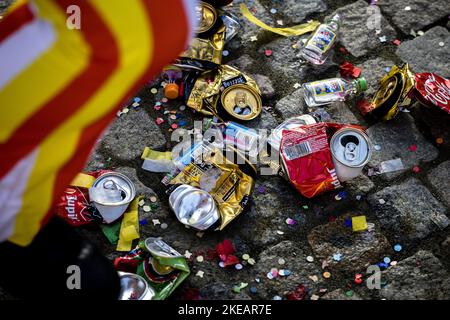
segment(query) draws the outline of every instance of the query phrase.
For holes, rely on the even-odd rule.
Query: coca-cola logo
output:
[[[434,74],[430,74],[426,80],[424,85],[426,94],[425,97],[433,103],[433,104],[438,105],[438,103],[445,105],[449,105],[450,97],[450,88],[446,84],[446,83],[441,81],[437,81]]]

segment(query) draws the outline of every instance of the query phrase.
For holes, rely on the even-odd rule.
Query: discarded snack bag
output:
[[[283,130],[283,134],[280,147],[280,154],[283,168],[294,187],[305,197],[310,198],[327,191],[336,189],[341,187],[332,159],[327,136],[327,124],[323,123],[318,123],[297,128],[294,130]]]
[[[128,272],[136,274],[144,278],[154,293],[152,300],[162,300],[167,298],[187,277],[191,272],[184,256],[179,253],[159,238],[150,237],[145,240],[140,242],[138,246],[126,255],[115,259],[114,264],[117,270],[124,272]]]

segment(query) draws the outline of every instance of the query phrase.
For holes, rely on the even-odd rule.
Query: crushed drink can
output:
[[[368,136],[361,130],[354,128],[342,128],[333,135],[330,141],[330,147],[333,161],[338,179],[342,182],[352,179],[361,174],[363,168],[370,160],[372,152],[371,145]]]
[[[282,137],[283,130],[291,130],[299,127],[305,125],[313,124],[317,122],[313,116],[309,115],[303,115],[294,117],[288,119],[276,127],[272,132],[267,141],[271,146],[274,150],[278,151],[279,150]]]
[[[179,221],[184,224],[199,230],[206,230],[216,223],[220,218],[220,214],[215,204],[213,197],[207,192],[198,188],[183,184],[177,187],[169,196],[169,204]]]
[[[249,199],[254,187],[254,178],[256,175],[256,169],[240,152],[229,146],[224,149],[215,148],[203,143],[198,143],[190,148],[190,150],[180,158],[177,162],[185,167],[168,183],[173,186],[185,184],[207,191],[213,197],[220,214],[220,222],[217,229],[221,230],[240,214],[247,207]],[[227,156],[231,156],[235,159],[229,160]]]
[[[391,120],[398,114],[400,107],[405,107],[410,105],[412,100],[412,90],[414,86],[414,74],[410,71],[408,63],[400,67],[393,66],[387,75],[384,76],[380,81],[380,86],[369,105],[359,110],[364,115],[368,114],[376,119]]]
[[[115,259],[114,264],[117,270],[136,274],[142,277],[154,291],[153,300],[161,300],[166,298],[190,275],[190,270],[185,257],[178,252],[161,239],[150,237],[145,240],[140,242],[138,246],[126,255]]]
[[[293,185],[304,197],[311,198],[324,192],[336,189],[341,187],[332,159],[328,141],[327,131],[328,123],[319,123],[317,124],[306,125],[292,130],[283,130],[280,148],[280,158],[282,162],[282,168]]]
[[[135,197],[136,193],[134,185],[128,177],[120,173],[114,172],[108,172],[99,176],[94,182],[91,188],[89,188],[89,194],[90,200],[98,210],[106,223],[110,223],[118,219],[126,210],[129,204]]]
[[[152,300],[155,295],[155,291],[147,282],[144,278],[136,274],[125,272],[118,272],[120,280],[120,288],[119,300]]]
[[[415,97],[418,99],[420,103],[426,106],[437,106],[448,114],[450,114],[450,80],[433,73],[419,73],[415,75]]]

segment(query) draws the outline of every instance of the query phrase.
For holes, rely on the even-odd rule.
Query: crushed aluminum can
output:
[[[168,183],[171,185],[187,184],[196,187],[202,188],[202,183],[212,170],[221,172],[220,177],[216,180],[213,188],[208,192],[213,197],[220,214],[220,223],[216,229],[221,230],[240,214],[247,207],[254,185],[254,178],[256,175],[256,169],[240,152],[229,146],[224,149],[220,149],[206,145],[205,143],[200,143],[193,146],[178,162],[186,166]],[[228,157],[233,157],[232,161]]]
[[[426,106],[437,106],[448,114],[450,114],[450,80],[439,76],[433,73],[417,73],[415,76],[415,90],[414,94],[420,103]]]
[[[361,174],[363,167],[371,160],[372,148],[368,136],[361,130],[354,128],[344,128],[337,131],[332,137],[330,141],[330,147],[333,161],[338,179],[342,182],[352,179]]]
[[[136,274],[125,272],[120,272],[119,270],[120,284],[121,288],[118,300],[151,300],[155,295],[155,291],[147,282],[144,278]]]
[[[154,295],[151,300],[162,300],[168,297],[190,274],[190,270],[185,257],[160,239],[151,237],[146,239],[145,241],[141,241],[137,247],[124,256],[115,259],[114,264],[117,270],[136,274],[145,279],[149,286],[154,289]]]
[[[184,224],[202,231],[208,229],[220,219],[220,214],[211,195],[207,192],[198,188],[193,187],[189,185],[182,184],[175,189],[169,196],[169,204],[179,221]]]
[[[262,108],[262,103],[260,94],[254,89],[252,87],[245,84],[237,84],[231,86],[227,88],[222,92],[221,99],[221,104],[226,113],[233,118],[244,121],[248,121],[253,119],[257,117],[261,112]]]
[[[406,107],[410,105],[412,100],[412,90],[414,86],[414,76],[410,70],[408,64],[404,64],[402,67],[393,66],[387,75],[380,80],[380,87],[375,94],[371,103],[368,108],[369,109],[360,110],[363,115],[369,114],[376,119],[391,120],[397,115],[401,107]]]
[[[195,29],[195,33],[200,34],[206,33],[213,28],[216,23],[218,19],[218,14],[216,10],[212,5],[208,3],[203,1],[199,1],[199,2],[195,7],[195,13],[197,25],[197,28]]]
[[[91,201],[98,210],[106,223],[110,223],[118,219],[126,210],[129,204],[135,197],[136,193],[134,185],[128,177],[120,173],[114,172],[108,172],[99,176],[94,182],[91,188],[89,188],[89,196]]]
[[[274,150],[279,151],[281,141],[282,137],[282,130],[294,130],[299,127],[305,125],[314,124],[318,122],[313,116],[309,115],[300,115],[302,116],[293,117],[288,119],[276,127],[272,132],[267,141],[271,146]]]

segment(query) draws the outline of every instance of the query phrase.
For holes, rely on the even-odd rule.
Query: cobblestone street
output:
[[[203,116],[182,105],[180,100],[168,100],[158,111],[153,107],[165,97],[158,83],[152,83],[134,96],[141,98],[140,106],[117,118],[100,140],[85,170],[111,169],[126,174],[135,184],[138,194],[145,195],[147,204],[151,196],[158,197],[150,213],[139,208],[139,218],[148,217],[149,224],[139,226],[141,238],[160,237],[182,254],[187,250],[192,253],[189,263],[192,273],[170,298],[181,300],[190,289],[198,289],[201,299],[272,299],[276,296],[284,297],[302,284],[307,289],[306,299],[370,300],[375,299],[450,299],[450,117],[437,108],[427,108],[416,102],[409,112],[402,112],[393,120],[386,122],[367,122],[355,106],[360,97],[325,106],[333,122],[357,124],[366,127],[372,144],[377,146],[368,165],[373,167],[386,160],[401,158],[405,170],[368,177],[366,168],[361,176],[344,184],[345,188],[310,199],[302,197],[288,182],[277,176],[258,176],[250,207],[222,231],[209,231],[201,235],[179,223],[168,204],[168,198],[161,182],[164,175],[143,170],[141,155],[145,146],[160,151],[171,150],[177,142],[171,140],[171,124],[175,122],[181,128],[190,130],[195,120],[202,120]],[[289,117],[309,113],[317,109],[307,106],[303,98],[303,89],[297,84],[339,76],[339,65],[347,61],[362,69],[361,76],[367,79],[368,89],[364,94],[368,101],[378,88],[378,81],[394,66],[407,62],[413,72],[435,72],[443,77],[450,78],[450,2],[446,0],[375,0],[381,11],[381,32],[377,33],[369,22],[373,13],[369,1],[293,0],[235,0],[229,9],[240,18],[242,29],[225,47],[228,52],[221,62],[236,67],[256,80],[262,92],[263,111],[261,116],[243,125],[257,129],[272,129]],[[243,1],[259,20],[275,27],[296,25],[312,19],[321,21],[337,12],[343,17],[339,41],[332,56],[321,67],[314,67],[300,60],[300,43],[309,35],[284,37],[266,31],[247,21],[238,10]],[[218,267],[218,261],[207,259],[207,251],[227,238],[235,245],[237,258],[247,253],[257,262],[253,265],[246,264],[242,270]],[[366,280],[368,266],[384,262],[385,257],[394,262],[382,270],[381,289],[369,289],[364,282],[359,285],[354,282],[355,274],[362,274]],[[111,260],[124,254],[116,251],[97,227],[79,228],[81,233],[96,243]],[[358,234],[345,227],[344,219],[365,214],[371,229]],[[285,269],[291,272],[290,276],[268,279],[267,274],[272,268]],[[249,284],[237,294],[231,289],[242,282]],[[168,225],[166,229],[152,223],[152,218]],[[173,121],[168,111],[174,111],[180,116]],[[290,225],[285,222],[289,217],[298,223]],[[200,255],[206,257],[201,263],[195,258]],[[154,122],[159,117],[165,121],[159,125]],[[328,278],[322,276],[326,270],[332,275]],[[203,278],[196,275],[198,271],[204,271]],[[401,245],[401,250],[394,250],[394,245]],[[151,92],[152,87],[159,90],[156,94]],[[399,45],[393,43],[397,38]]]

